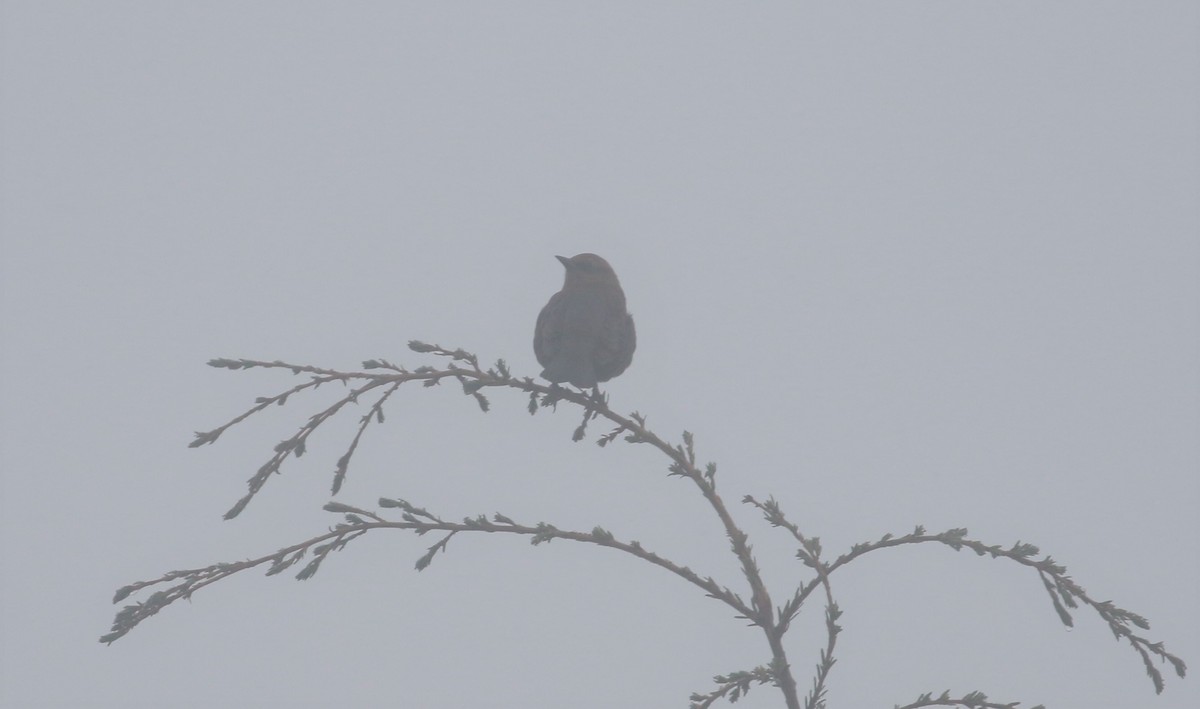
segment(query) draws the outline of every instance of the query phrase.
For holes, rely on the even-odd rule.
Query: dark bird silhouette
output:
[[[635,328],[631,315],[627,312],[625,296],[615,273],[606,260],[594,254],[584,253],[570,258],[556,256],[566,269],[563,288],[551,297],[538,316],[534,338],[534,349],[537,360],[544,368],[541,376],[554,383],[568,382],[581,388],[591,387],[620,375],[630,365],[636,344]]]

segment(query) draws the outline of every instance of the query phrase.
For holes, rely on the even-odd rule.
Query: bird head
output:
[[[572,257],[556,256],[566,269],[564,288],[597,284],[617,283],[618,281],[614,271],[607,261],[598,255],[590,253],[582,253]]]

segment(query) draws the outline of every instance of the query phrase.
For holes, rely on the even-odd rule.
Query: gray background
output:
[[[0,178],[3,300],[0,699],[5,707],[295,706],[568,707],[681,706],[716,673],[750,668],[768,658],[760,635],[674,576],[605,549],[489,536],[461,537],[423,574],[411,566],[430,541],[399,533],[370,535],[331,559],[311,582],[247,573],[172,607],[111,647],[100,646],[117,586],[174,569],[255,556],[324,530],[335,518],[320,510],[358,410],[322,430],[235,522],[219,519],[273,446],[338,392],[297,397],[200,450],[187,450],[192,431],[212,428],[295,380],[285,373],[207,369],[208,357],[252,357],[351,369],[370,356],[426,364],[403,346],[412,337],[505,358],[519,375],[537,374],[530,343],[535,313],[562,281],[555,255],[594,250],[610,260],[623,281],[641,336],[633,367],[608,387],[615,409],[641,411],[664,437],[689,428],[753,543],[777,598],[807,576],[787,538],[736,500],[773,495],[832,555],[885,533],[964,526],[987,543],[1036,542],[1092,593],[1147,616],[1169,649],[1200,664],[1198,593],[1198,294],[1197,8],[1194,2],[1045,3],[551,2],[468,3],[6,2],[0,5]],[[1035,574],[1009,563],[923,546],[877,554],[838,573],[835,590],[846,615],[830,692],[832,707],[885,707],[944,689],[1054,707],[1198,707],[1197,679],[1176,680],[1156,699],[1138,658],[1085,609],[1069,632],[1058,621]],[[403,390],[362,445],[340,501],[369,506],[380,495],[410,498],[449,518],[492,512],[584,530],[598,524],[733,585],[740,581],[716,521],[689,484],[665,476],[665,460],[647,448],[570,443],[574,411],[528,415],[519,393],[495,391],[486,417],[454,387]],[[805,689],[823,638],[816,604],[788,637],[791,659]],[[737,706],[779,707],[779,692],[762,687]]]

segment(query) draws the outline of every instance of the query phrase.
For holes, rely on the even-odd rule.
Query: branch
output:
[[[155,579],[126,585],[116,592],[113,602],[119,603],[134,593],[154,586],[174,584],[151,594],[145,601],[125,606],[117,613],[110,632],[99,639],[109,645],[175,601],[190,598],[198,590],[243,571],[269,564],[266,575],[275,575],[289,568],[311,553],[311,559],[295,576],[300,580],[311,578],[330,553],[341,550],[351,541],[371,531],[381,529],[409,530],[421,535],[433,532],[446,532],[447,536],[434,544],[415,562],[418,570],[426,569],[438,553],[445,551],[449,538],[458,533],[503,533],[528,536],[533,545],[561,539],[616,549],[658,566],[682,578],[733,609],[743,618],[753,612],[736,594],[719,584],[710,576],[702,577],[688,567],[678,565],[646,549],[638,541],[622,542],[600,526],[589,532],[561,530],[549,524],[521,525],[504,515],[497,513],[490,519],[483,515],[465,518],[460,522],[448,522],[404,500],[380,498],[379,507],[400,510],[400,521],[386,519],[377,513],[336,502],[327,503],[323,509],[344,515],[344,520],[325,533],[256,558],[233,563],[220,563],[201,568],[171,571]]]
[[[554,385],[540,385],[530,378],[514,379],[502,360],[486,371],[479,366],[477,357],[469,352],[410,340],[410,350],[451,359],[444,370],[426,366],[410,371],[382,359],[363,362],[364,369],[387,369],[390,373],[344,372],[276,361],[217,359],[208,364],[228,369],[273,368],[314,376],[314,381],[293,388],[277,396],[257,399],[257,406],[213,431],[197,433],[192,447],[215,441],[225,430],[272,403],[283,404],[292,393],[315,388],[324,382],[357,380],[365,382],[340,401],[311,417],[294,436],[276,445],[275,453],[248,481],[249,492],[225,514],[227,520],[239,515],[274,472],[278,473],[288,455],[302,456],[308,436],[347,405],[374,388],[390,386],[371,409],[381,420],[383,403],[403,383],[420,380],[426,387],[438,385],[443,379],[452,377],[462,384],[464,393],[473,396],[483,411],[488,411],[490,405],[480,392],[484,387],[508,387],[530,393],[529,411],[534,414],[538,409],[567,401],[583,408],[583,420],[572,436],[577,441],[585,437],[588,421],[604,417],[617,427],[597,441],[602,447],[624,432],[626,442],[650,444],[670,458],[669,473],[692,481],[716,513],[751,589],[751,602],[743,615],[764,631],[772,650],[772,667],[783,668],[777,680],[789,708],[798,709],[799,701],[782,642],[782,625],[777,625],[770,598],[745,533],[737,526],[715,487],[716,466],[712,463],[697,468],[692,434],[684,431],[682,444],[670,445],[646,427],[644,417],[634,411],[627,417],[613,412],[597,389],[591,394]],[[360,423],[360,431],[336,466],[333,487],[335,493],[340,489],[351,457],[369,418]]]
[[[1037,560],[1038,547],[1020,542],[1006,549],[966,538],[965,528],[929,535],[919,526],[910,534],[856,545],[832,562],[822,561],[819,537],[806,537],[783,514],[773,497],[762,503],[747,495],[742,501],[757,507],[771,525],[787,530],[799,544],[797,555],[817,576],[799,587],[782,607],[774,608],[745,533],[737,526],[716,487],[716,464],[697,465],[692,433],[684,430],[681,444],[669,444],[648,428],[645,417],[635,411],[627,416],[615,413],[597,387],[590,392],[513,377],[503,359],[484,371],[473,353],[412,341],[409,349],[449,360],[442,367],[422,366],[411,371],[381,359],[362,362],[364,371],[347,372],[275,361],[213,359],[209,365],[234,370],[257,368],[288,370],[309,380],[271,396],[257,398],[253,407],[213,430],[197,433],[191,448],[213,443],[227,430],[272,405],[285,405],[291,397],[337,381],[350,388],[348,393],[304,422],[294,435],[276,445],[272,456],[247,480],[248,492],[225,514],[226,520],[239,514],[290,456],[303,456],[309,435],[372,390],[381,390],[359,421],[354,436],[334,467],[332,493],[340,492],[356,450],[372,422],[383,424],[385,405],[402,384],[419,381],[427,388],[453,378],[485,413],[491,405],[481,391],[487,387],[507,387],[527,393],[529,413],[565,402],[581,407],[582,421],[572,434],[576,442],[586,437],[589,422],[603,418],[615,426],[595,440],[602,447],[621,437],[625,442],[648,444],[669,457],[668,474],[690,480],[716,513],[750,588],[749,602],[725,586],[648,551],[635,541],[621,542],[600,526],[589,532],[564,531],[545,523],[520,525],[500,514],[448,522],[403,500],[380,499],[380,507],[400,510],[400,521],[386,519],[375,513],[331,501],[324,509],[345,515],[344,520],[326,533],[253,560],[170,572],[156,579],[131,584],[117,591],[114,604],[148,587],[160,587],[143,601],[121,608],[103,642],[113,642],[173,602],[243,570],[269,564],[266,575],[275,575],[308,558],[296,578],[309,579],[329,555],[374,529],[404,529],[419,534],[442,533],[416,562],[418,571],[427,567],[457,534],[480,532],[525,535],[534,545],[560,538],[614,548],[670,571],[724,603],[764,632],[771,650],[771,661],[754,669],[714,677],[718,687],[707,694],[692,694],[693,707],[708,707],[720,697],[735,701],[756,684],[778,685],[789,709],[801,706],[782,640],[804,602],[820,586],[825,594],[827,638],[804,706],[808,709],[824,709],[827,680],[832,669],[841,613],[832,593],[830,575],[839,568],[874,550],[932,541],[959,550],[966,547],[981,555],[1005,558],[1036,570],[1062,622],[1072,625],[1071,609],[1087,604],[1104,619],[1118,640],[1127,639],[1142,659],[1158,693],[1163,690],[1163,678],[1152,657],[1171,664],[1181,678],[1187,671],[1183,661],[1133,631],[1150,627],[1144,617],[1092,598],[1049,557]],[[930,706],[962,706],[998,709],[1016,705],[988,703],[983,693],[975,692],[958,699],[925,695],[903,709]]]
[[[950,698],[949,691],[945,691],[937,699],[933,698],[931,693],[927,693],[920,696],[917,701],[903,706],[896,705],[895,709],[918,709],[922,707],[942,706],[953,707],[966,707],[970,709],[1015,709],[1020,702],[1002,703],[990,702],[985,694],[981,692],[972,692],[960,698]],[[1029,709],[1046,709],[1043,705],[1039,704]]]
[[[717,689],[704,694],[698,693],[693,693],[690,698],[690,709],[708,709],[717,700],[726,696],[731,703],[735,702],[749,693],[752,685],[776,684],[776,676],[772,669],[764,666],[760,666],[748,671],[738,671],[725,675],[716,675],[713,681],[719,685]]]
[[[874,542],[857,544],[833,562],[824,566],[824,575],[820,574],[799,589],[780,611],[780,623],[785,626],[795,617],[804,601],[828,575],[865,554],[881,549],[912,544],[938,543],[956,550],[968,548],[980,555],[1007,559],[1037,571],[1062,622],[1070,628],[1074,622],[1067,608],[1077,608],[1079,601],[1092,608],[1108,625],[1118,640],[1127,639],[1141,658],[1158,694],[1164,689],[1162,674],[1152,661],[1151,655],[1159,657],[1160,661],[1170,663],[1179,678],[1186,676],[1186,664],[1182,659],[1166,651],[1163,642],[1153,643],[1131,631],[1130,625],[1149,630],[1149,622],[1139,615],[1117,607],[1109,601],[1097,602],[1066,574],[1066,569],[1048,556],[1038,560],[1032,558],[1041,552],[1036,545],[1018,542],[1007,549],[967,538],[966,528],[954,528],[938,534],[927,534],[924,527],[918,526],[908,535],[896,538],[889,534]]]
[[[834,600],[825,565],[820,561],[821,547],[819,538],[807,538],[796,525],[788,521],[773,497],[762,503],[748,495],[742,501],[757,507],[772,526],[787,529],[800,545],[797,555],[804,563],[815,570],[826,594],[826,610],[825,614],[827,643],[820,655],[812,687],[805,699],[805,709],[825,709],[826,681],[836,661],[834,654],[837,638],[841,630],[837,622],[841,615],[840,609]],[[787,608],[780,608],[777,615],[780,619],[779,630],[781,635],[785,632],[794,613],[789,616]],[[798,612],[799,606],[794,610]]]

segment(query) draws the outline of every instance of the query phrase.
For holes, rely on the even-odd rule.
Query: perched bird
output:
[[[627,312],[625,296],[615,273],[606,260],[594,254],[584,253],[571,257],[556,256],[566,269],[563,288],[551,297],[538,316],[534,337],[534,349],[537,360],[544,368],[541,376],[554,383],[567,382],[581,388],[591,387],[620,375],[630,365],[636,344],[635,328],[631,315]]]

